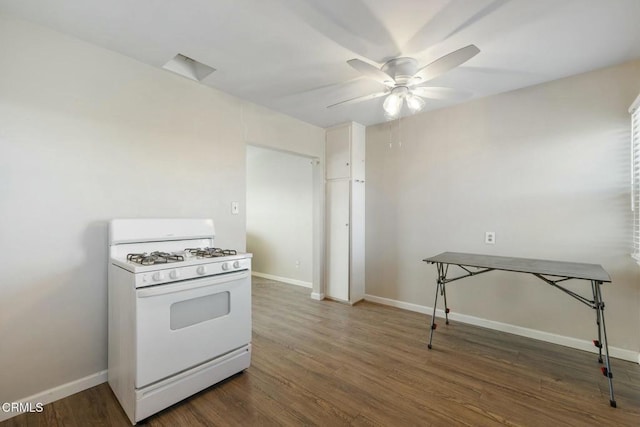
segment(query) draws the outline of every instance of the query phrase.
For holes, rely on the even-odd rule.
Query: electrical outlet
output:
[[[239,214],[239,202],[235,201],[231,203],[231,213],[235,215],[238,214]]]
[[[495,232],[488,231],[490,232],[485,232],[485,243],[488,244],[495,244]]]

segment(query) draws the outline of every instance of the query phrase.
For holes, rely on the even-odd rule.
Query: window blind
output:
[[[632,255],[640,264],[640,94],[629,109],[631,116],[631,206],[633,213],[633,232],[632,237],[633,251]]]

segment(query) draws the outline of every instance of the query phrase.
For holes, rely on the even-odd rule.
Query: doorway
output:
[[[315,233],[314,226],[318,218],[315,212],[317,200],[315,186],[318,164],[317,159],[293,153],[247,144],[246,161],[247,251],[253,253],[253,275],[305,287],[312,289],[316,270],[314,245]]]

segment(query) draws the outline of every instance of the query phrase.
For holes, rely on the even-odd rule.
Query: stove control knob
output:
[[[240,262],[238,261],[234,261],[233,263],[233,267],[237,269],[238,268],[240,268]]]
[[[225,271],[229,270],[229,264],[227,263],[223,263],[222,266],[222,270]]]
[[[180,277],[180,272],[178,270],[174,270],[170,272],[170,278],[172,279],[176,279]]]
[[[163,272],[157,272],[153,274],[152,279],[155,281],[159,281],[164,280],[165,276],[164,276]]]
[[[197,274],[202,275],[206,274],[207,272],[207,270],[205,266],[199,266],[197,269]]]

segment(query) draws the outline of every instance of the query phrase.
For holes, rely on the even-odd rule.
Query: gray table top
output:
[[[611,282],[609,274],[605,271],[601,265],[569,262],[499,256],[476,254],[449,252],[445,252],[438,255],[422,260],[429,263],[440,263],[508,271],[528,273],[597,281],[604,282]]]

